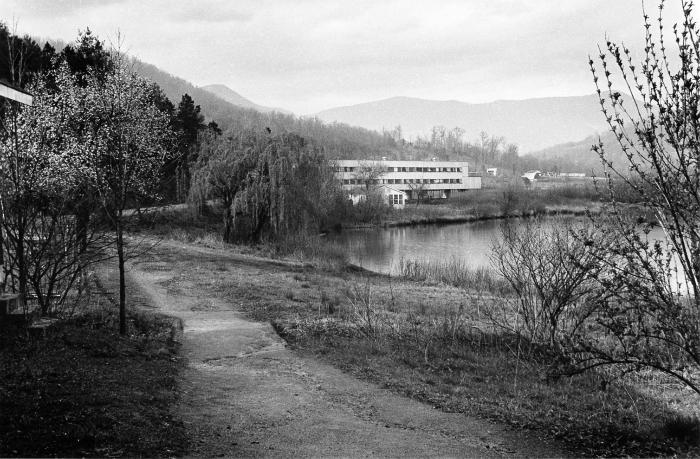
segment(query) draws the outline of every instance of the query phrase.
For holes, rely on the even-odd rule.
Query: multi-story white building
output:
[[[469,176],[468,162],[440,161],[335,160],[334,164],[336,176],[342,181],[343,188],[349,191],[361,188],[366,188],[374,186],[405,193],[408,199],[416,199],[420,197],[447,198],[452,194],[481,188],[481,176]]]

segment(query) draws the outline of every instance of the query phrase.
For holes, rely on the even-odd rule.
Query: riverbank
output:
[[[636,376],[599,371],[567,378],[549,378],[550,356],[541,352],[525,352],[521,340],[495,331],[487,319],[487,307],[500,299],[497,295],[430,282],[415,282],[339,268],[334,270],[314,262],[278,261],[243,253],[247,248],[226,246],[196,257],[183,248],[166,252],[167,268],[175,271],[174,279],[187,279],[187,291],[207,292],[219,301],[235,301],[235,307],[254,320],[270,322],[300,356],[322,360],[354,376],[429,405],[441,411],[489,420],[530,441],[542,441],[567,455],[606,456],[695,455],[693,421],[698,415],[696,397],[678,384],[650,371]],[[157,273],[163,266],[142,267]]]
[[[567,215],[582,216],[588,213],[599,214],[605,211],[606,203],[600,199],[598,192],[591,187],[570,186],[550,189],[503,188],[476,190],[456,195],[448,199],[428,201],[420,203],[409,203],[402,209],[391,209],[384,213],[376,215],[371,221],[357,222],[348,221],[343,224],[344,228],[388,227],[433,224],[463,223],[499,219],[541,216]]]
[[[408,212],[404,214],[397,212],[393,214],[391,220],[384,221],[376,226],[391,227],[395,227],[430,224],[441,224],[466,223],[482,221],[545,216],[574,216],[597,215],[603,212],[601,204],[589,207],[567,207],[563,206],[551,207],[544,207],[544,209],[535,210],[535,209],[524,212],[520,212],[484,214],[453,215],[450,210],[445,209],[446,215],[435,215],[431,212]],[[346,229],[360,228],[363,226],[350,226]]]

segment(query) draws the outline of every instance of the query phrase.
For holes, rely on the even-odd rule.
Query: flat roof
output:
[[[331,160],[337,165],[341,166],[358,165],[363,163],[372,165],[376,164],[380,164],[388,166],[395,166],[406,167],[412,165],[417,165],[423,167],[427,166],[429,167],[444,166],[446,167],[453,166],[451,167],[468,166],[468,161],[442,161],[420,160]]]

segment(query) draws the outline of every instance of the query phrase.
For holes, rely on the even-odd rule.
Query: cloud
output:
[[[242,23],[250,21],[253,17],[253,12],[249,10],[241,10],[238,5],[231,2],[212,0],[202,0],[195,2],[189,2],[179,6],[179,8],[169,9],[168,17],[176,22],[217,23],[221,22],[226,23],[236,22],[237,23]]]
[[[125,3],[129,0],[14,0],[10,0],[10,5],[9,10],[14,11],[21,10],[34,16],[41,17],[61,17],[79,11],[83,11],[87,9],[102,8],[109,5]]]
[[[640,0],[569,0],[565,2],[498,0],[353,0],[203,0],[199,1],[141,0],[81,1],[13,0],[23,33],[74,40],[77,30],[88,26],[102,38],[108,38],[120,30],[130,51],[142,59],[197,84],[223,83],[260,104],[287,108],[299,113],[310,113],[336,105],[361,102],[400,95],[470,101],[592,93],[586,58],[608,34],[617,41],[623,40],[638,48],[643,35]]]

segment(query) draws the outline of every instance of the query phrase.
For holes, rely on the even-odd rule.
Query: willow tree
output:
[[[249,171],[255,167],[256,161],[256,137],[247,131],[235,137],[231,136],[222,137],[220,132],[210,128],[200,134],[198,139],[197,160],[190,168],[191,175],[188,193],[188,204],[197,215],[201,215],[205,209],[207,200],[216,200],[220,201],[224,210],[223,215],[224,230],[223,239],[228,242],[232,236],[231,232],[232,218],[231,209],[234,198],[243,185]]]
[[[241,163],[250,165],[231,204],[231,217],[233,232],[230,240],[243,239],[258,241],[265,239],[281,239],[293,234],[318,231],[335,207],[339,191],[338,182],[333,176],[331,167],[320,149],[306,142],[302,137],[292,134],[259,137],[242,151]]]

